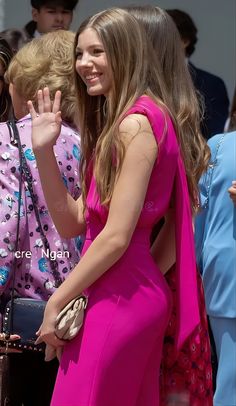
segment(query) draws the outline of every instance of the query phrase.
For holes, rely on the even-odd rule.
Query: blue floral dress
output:
[[[26,181],[23,186],[20,215],[20,246],[17,253],[18,261],[15,285],[16,294],[21,297],[27,297],[47,300],[55,288],[55,279],[49,264],[49,254],[45,249],[40,234],[27,184]],[[6,123],[0,123],[0,130],[0,299],[7,298],[11,289],[12,267],[14,255],[14,246],[16,238],[16,233],[19,190],[19,153],[17,147],[11,144],[9,131]],[[56,229],[49,214],[42,191],[35,159],[31,143],[31,116],[27,116],[17,122],[18,128],[24,153],[33,178],[33,189],[37,197],[41,223],[50,246],[51,254],[57,263],[57,270],[62,282],[79,261],[80,239],[68,240],[61,238]],[[80,194],[79,176],[80,142],[79,134],[71,127],[63,122],[61,133],[54,150],[62,178],[71,195],[77,200]]]

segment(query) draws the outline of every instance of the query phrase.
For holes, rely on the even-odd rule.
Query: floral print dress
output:
[[[44,248],[35,215],[27,183],[23,183],[20,216],[20,245],[17,254],[14,251],[18,213],[19,181],[19,149],[11,143],[9,131],[6,123],[0,123],[0,130],[0,297],[2,303],[8,298],[12,280],[12,265],[15,254],[18,258],[15,286],[16,296],[47,300],[55,289],[55,279],[50,267],[49,254]],[[31,143],[31,119],[29,115],[16,122],[19,132],[24,153],[33,178],[33,189],[38,201],[37,205],[43,230],[50,246],[52,259],[56,261],[58,274],[62,282],[79,261],[80,238],[68,240],[61,238],[56,229],[49,214],[42,191],[35,159]],[[54,148],[55,154],[62,178],[71,195],[76,199],[80,196],[79,178],[80,140],[79,134],[71,127],[63,123],[60,135]]]

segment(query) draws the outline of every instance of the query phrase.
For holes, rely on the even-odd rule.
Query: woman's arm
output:
[[[45,149],[34,150],[42,188],[50,214],[59,234],[64,238],[71,238],[83,234],[85,231],[85,220],[84,218],[82,196],[75,200],[71,196],[63,182],[61,174],[59,170],[55,156],[52,148]]]
[[[174,209],[170,208],[165,217],[165,222],[151,247],[151,253],[155,262],[158,266],[163,274],[164,274],[172,267],[176,260],[175,234],[175,225],[174,218],[175,214]]]
[[[148,184],[155,160],[157,156],[157,145],[147,118],[143,116],[136,115],[125,118],[120,127],[120,132],[122,139],[125,143],[126,151],[120,174],[116,182],[112,198],[109,209],[108,219],[104,228],[92,243],[76,267],[63,283],[56,291],[49,300],[46,308],[44,322],[41,329],[41,339],[52,345],[56,345],[54,333],[55,318],[58,313],[71,299],[75,297],[99,278],[114,264],[122,257],[129,244],[141,212],[146,194]]]
[[[61,131],[61,117],[59,109],[60,105],[61,93],[57,92],[52,107],[48,88],[43,89],[38,92],[38,104],[39,114],[36,114],[35,110],[31,101],[28,102],[28,105],[32,120],[32,146],[36,159],[42,187],[47,205],[51,216],[60,235],[65,238],[71,238],[84,233],[85,229],[85,222],[83,214],[83,206],[81,197],[76,202],[68,191],[63,182],[56,160],[54,153],[53,148]]]

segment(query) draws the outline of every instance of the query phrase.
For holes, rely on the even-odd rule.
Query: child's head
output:
[[[72,21],[73,16],[73,12],[79,0],[31,0],[32,12],[32,17],[36,24],[36,29],[41,33],[45,33],[57,30],[62,29],[68,30]]]

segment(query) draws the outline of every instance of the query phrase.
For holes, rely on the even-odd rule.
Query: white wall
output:
[[[198,67],[205,69],[219,76],[224,80],[231,100],[235,84],[236,70],[236,0],[158,0],[160,1],[151,0],[80,0],[74,16],[72,28],[76,30],[80,22],[86,17],[100,10],[114,6],[124,6],[130,4],[142,5],[151,4],[159,6],[163,8],[178,8],[189,13],[195,22],[198,29],[198,42],[192,60]],[[5,28],[16,27],[22,27],[31,17],[30,0],[5,0]]]

